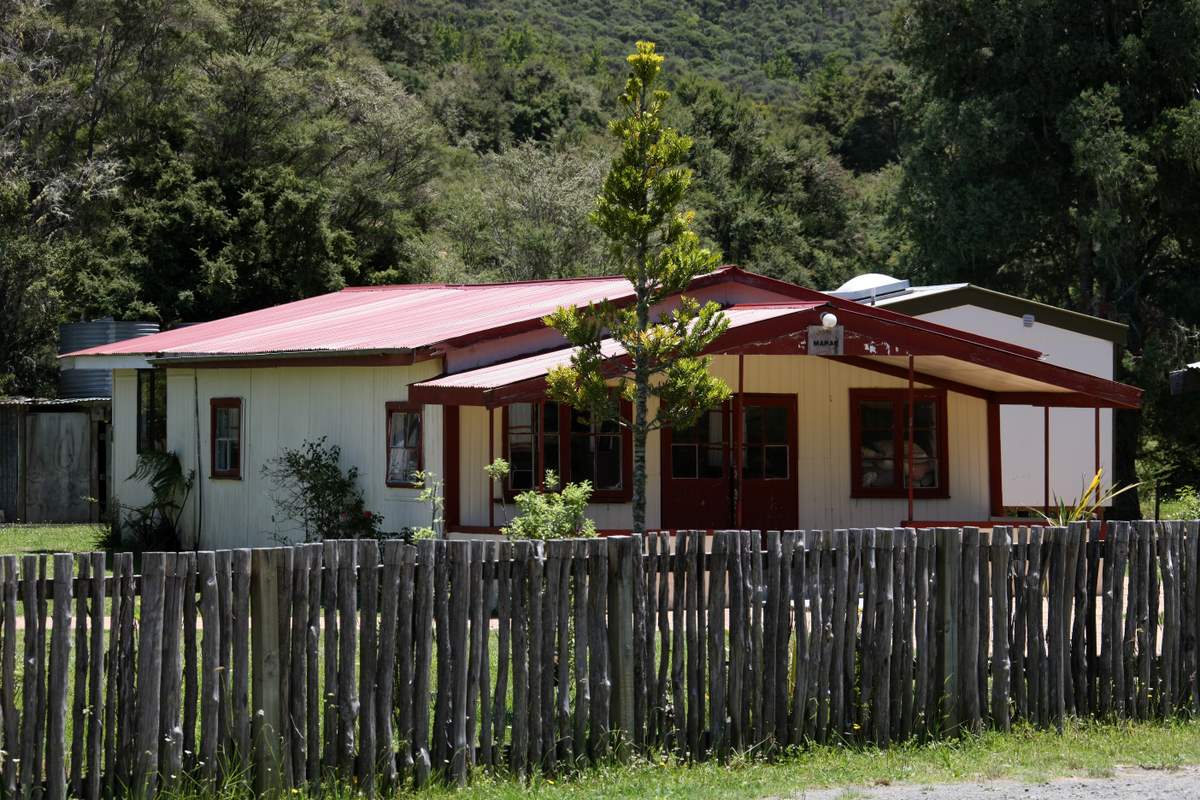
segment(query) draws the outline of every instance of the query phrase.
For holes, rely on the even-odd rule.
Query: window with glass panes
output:
[[[726,425],[727,412],[723,409],[713,409],[701,414],[696,423],[690,427],[673,429],[671,433],[671,477],[680,479],[721,478],[725,475],[728,431]]]
[[[530,490],[542,486],[545,470],[552,470],[562,478],[559,437],[560,427],[560,413],[559,404],[551,402],[513,403],[505,408],[505,446],[510,469],[508,480],[508,490],[515,492]]]
[[[742,433],[743,451],[742,469],[743,479],[787,479],[789,475],[789,465],[790,455],[788,421],[788,408],[781,406],[747,404],[743,407],[743,429]]]
[[[909,394],[907,390],[860,389],[851,391],[851,438],[852,496],[902,497],[907,495],[911,478],[914,497],[947,497],[946,401],[944,392],[924,390],[914,392],[912,410],[912,452],[909,458]]]
[[[161,369],[145,369],[137,371],[137,450],[139,454],[153,451],[166,452],[166,378],[165,371]]]
[[[570,424],[570,481],[590,480],[595,491],[617,491],[623,487],[623,476],[622,435],[619,423],[614,420],[594,421],[579,413],[572,413]]]
[[[593,500],[600,502],[619,502],[628,499],[631,483],[630,434],[628,428],[613,420],[593,420],[569,407],[552,401],[512,403],[504,408],[502,441],[510,469],[506,490],[514,493],[542,487],[546,469],[554,471],[562,484],[587,480],[593,484]],[[629,412],[624,403],[622,413]]]
[[[386,469],[386,485],[394,487],[403,487],[412,486],[417,480],[417,473],[422,469],[422,422],[421,407],[416,404],[393,402],[386,405],[387,420],[386,439],[387,454]]]
[[[242,422],[242,402],[240,398],[213,398],[211,402],[211,476],[218,478],[240,478],[241,469],[240,450]]]

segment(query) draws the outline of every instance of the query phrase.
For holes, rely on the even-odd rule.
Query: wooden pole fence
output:
[[[247,773],[256,792],[273,796],[330,779],[352,781],[369,796],[435,780],[462,785],[478,770],[546,774],[646,753],[696,762],[819,742],[856,741],[883,745],[1021,724],[1062,729],[1068,718],[1163,720],[1200,714],[1200,521],[1011,527],[810,531],[681,531],[555,542],[344,541],[250,550],[142,554],[140,576],[129,553],[0,557],[0,734],[6,754],[0,777],[6,797],[150,798],[190,777],[213,787]]]

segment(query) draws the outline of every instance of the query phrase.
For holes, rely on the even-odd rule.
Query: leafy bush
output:
[[[326,444],[326,436],[313,441],[305,440],[299,448],[286,448],[262,468],[262,475],[275,483],[276,489],[272,496],[276,511],[271,520],[277,524],[286,521],[296,523],[306,542],[340,538],[382,538],[381,527],[384,516],[366,509],[362,494],[358,487],[358,469],[352,466],[343,471],[340,462],[340,446]]]
[[[1200,495],[1195,487],[1185,486],[1178,489],[1172,500],[1163,503],[1162,516],[1166,518],[1185,520],[1191,520],[1200,519]]]
[[[559,491],[555,491],[559,484],[558,476],[552,471],[547,471],[545,477],[546,491],[526,491],[516,496],[515,503],[519,513],[509,525],[501,529],[509,538],[545,540],[596,536],[595,523],[584,515],[593,490],[590,481],[568,484]]]

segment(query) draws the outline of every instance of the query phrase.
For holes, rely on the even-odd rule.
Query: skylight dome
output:
[[[910,281],[879,273],[869,273],[854,277],[829,294],[846,299],[871,302],[882,297],[905,293],[910,289]]]

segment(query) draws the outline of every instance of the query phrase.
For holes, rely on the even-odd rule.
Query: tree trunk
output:
[[[649,370],[644,357],[639,348],[634,354],[634,380],[635,384],[633,438],[633,481],[632,512],[633,534],[644,534],[646,529],[645,520],[646,492],[646,470],[645,453],[647,434],[647,410],[649,390]],[[638,328],[643,331],[649,326],[649,308],[647,303],[639,299],[637,308]]]
[[[1117,488],[1137,482],[1136,461],[1142,423],[1142,413],[1140,409],[1116,409],[1114,413],[1115,430],[1114,435],[1114,467],[1111,485]],[[1108,518],[1120,520],[1134,520],[1142,518],[1140,507],[1141,486],[1121,494],[1114,499]]]

